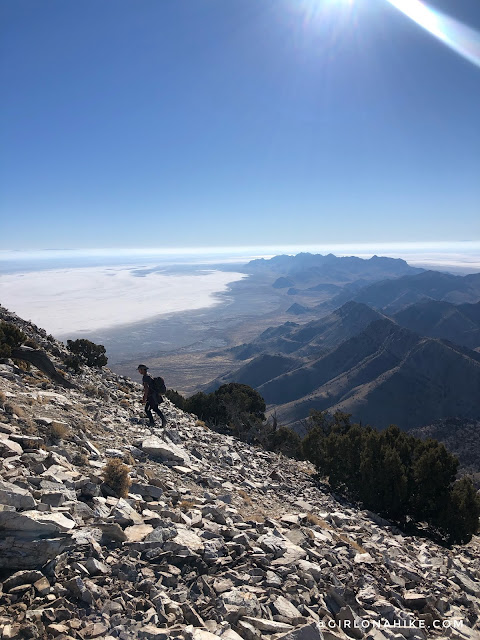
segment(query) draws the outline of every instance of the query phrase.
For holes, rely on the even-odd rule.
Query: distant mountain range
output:
[[[480,329],[479,304],[454,305],[449,303],[423,302],[414,305],[390,318],[364,304],[351,301],[326,316],[302,325],[290,322],[263,332],[255,341],[234,349],[237,359],[248,361],[237,370],[210,384],[210,390],[221,383],[234,380],[256,387],[270,406],[274,407],[280,423],[299,426],[312,409],[349,412],[355,419],[381,427],[394,423],[408,429],[450,417],[480,419],[480,354],[443,338],[456,341],[472,348],[480,346]]]
[[[332,254],[325,255],[305,253],[301,253],[294,256],[284,255],[276,256],[270,259],[263,258],[251,261],[243,268],[246,272],[254,274],[266,273],[279,275],[273,284],[274,288],[299,288],[302,292],[309,291],[327,291],[332,294],[340,290],[343,285],[362,279],[363,285],[388,278],[394,278],[419,273],[424,270],[409,266],[405,260],[374,256],[368,260],[356,257],[338,257]]]

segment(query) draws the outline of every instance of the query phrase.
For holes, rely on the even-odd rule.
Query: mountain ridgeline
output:
[[[311,410],[349,412],[355,420],[382,428],[394,423],[406,430],[450,418],[480,420],[480,274],[462,276],[426,271],[379,282],[357,289],[345,286],[340,294],[316,308],[317,318],[304,323],[290,322],[263,331],[254,341],[231,349],[240,366],[211,383],[207,389],[213,389],[221,383],[236,381],[253,386],[259,391],[280,423],[291,426],[300,431]],[[288,278],[293,277],[284,265],[294,268],[295,262],[281,258],[278,264],[283,266]],[[341,301],[341,306],[327,311]]]

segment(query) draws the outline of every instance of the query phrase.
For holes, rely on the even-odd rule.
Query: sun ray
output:
[[[458,21],[451,17],[431,8],[418,0],[388,0],[392,5],[445,44],[452,49],[474,64],[480,67],[480,33],[476,30]]]

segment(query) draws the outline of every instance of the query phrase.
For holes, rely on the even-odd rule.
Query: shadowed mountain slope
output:
[[[233,348],[238,359],[246,359],[258,354],[293,354],[298,357],[307,357],[313,354],[317,355],[330,349],[364,329],[373,321],[385,317],[380,313],[363,304],[349,302],[340,308],[325,316],[302,325],[292,322],[288,322],[278,327],[270,328],[263,332],[253,342]]]
[[[473,349],[480,347],[480,303],[455,305],[449,302],[437,301],[428,301],[412,305],[396,313],[393,317],[397,323],[418,333],[432,337],[444,338]]]
[[[340,410],[353,414],[354,419],[380,427],[393,423],[407,429],[447,417],[480,418],[480,357],[477,353],[450,343],[420,336],[386,319],[373,322],[362,332],[318,359],[261,385],[258,389],[268,404],[275,405],[279,421],[284,424],[293,424],[307,417],[311,409],[335,411]]]
[[[427,271],[414,275],[409,275],[394,279],[385,280],[375,283],[363,288],[353,296],[350,290],[343,292],[329,301],[318,306],[318,311],[324,311],[340,306],[349,300],[363,303],[389,314],[395,313],[414,303],[435,300],[450,302],[454,304],[469,303],[477,303],[480,299],[480,274],[473,274],[465,276],[459,276],[433,271]]]

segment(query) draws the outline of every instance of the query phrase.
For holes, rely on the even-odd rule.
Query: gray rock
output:
[[[0,503],[3,504],[12,506],[16,509],[26,510],[35,508],[36,503],[33,497],[29,491],[25,489],[23,489],[12,483],[0,480]]]
[[[12,440],[2,433],[0,433],[0,457],[5,458],[13,456],[22,455],[23,451],[22,447],[17,443]]]
[[[272,605],[277,614],[286,619],[291,620],[293,624],[299,619],[303,617],[302,616],[298,609],[289,601],[283,596],[279,596],[273,601]]]
[[[260,604],[255,594],[248,591],[238,589],[234,589],[219,596],[219,601],[221,609],[225,614],[226,618],[231,622],[236,620],[241,616],[247,616],[258,617],[261,612]]]
[[[30,535],[33,537],[62,533],[71,531],[76,525],[75,521],[61,513],[43,513],[31,510],[20,513],[6,512],[0,512],[0,530],[19,532]]]
[[[312,623],[310,624],[301,626],[281,636],[277,636],[277,640],[324,640],[324,635],[320,626],[316,623]]]
[[[160,628],[152,624],[148,624],[143,626],[137,632],[137,638],[144,640],[167,640],[171,639],[171,635],[163,629]]]
[[[13,588],[19,585],[32,584],[44,577],[43,573],[39,571],[33,571],[23,570],[15,573],[3,581],[3,590],[7,592]]]
[[[162,497],[164,491],[159,487],[152,485],[146,485],[134,482],[132,482],[130,489],[130,493],[153,498],[154,499]]]
[[[284,633],[293,630],[292,625],[267,619],[244,616],[242,620],[249,623],[253,626],[261,631],[272,634],[277,633]]]
[[[151,436],[142,441],[141,449],[153,458],[158,458],[165,461],[171,461],[188,465],[190,464],[190,459],[187,452],[181,447],[172,443],[167,443],[156,436]]]
[[[0,568],[9,570],[16,569],[33,569],[44,566],[48,562],[57,557],[72,546],[72,541],[69,536],[43,539],[38,539],[27,537],[26,539],[11,533],[7,538],[0,538]]]

